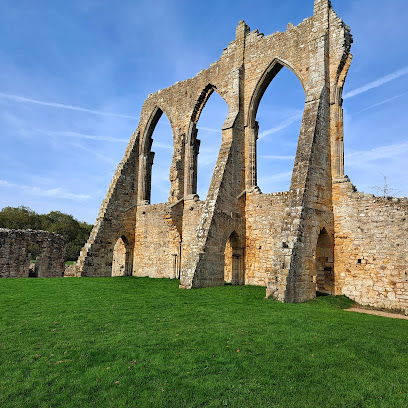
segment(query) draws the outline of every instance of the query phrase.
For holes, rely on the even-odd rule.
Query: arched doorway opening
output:
[[[317,242],[316,249],[314,254],[315,266],[314,274],[311,279],[316,295],[333,294],[335,293],[334,271],[333,269],[334,261],[334,250],[332,240],[324,227],[320,232]]]
[[[244,266],[244,250],[241,245],[240,247],[239,238],[235,230],[230,236],[227,241],[224,254],[224,281],[226,284],[237,285],[245,285]]]
[[[121,236],[116,242],[113,250],[112,271],[112,277],[123,276],[131,276],[132,274],[131,249],[128,241],[125,236]]]

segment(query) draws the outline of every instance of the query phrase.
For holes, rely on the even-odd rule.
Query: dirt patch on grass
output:
[[[359,305],[355,305],[348,309],[345,309],[345,311],[362,313],[392,318],[399,319],[403,319],[408,320],[408,316],[398,313],[386,311],[371,309],[364,308],[364,307]]]

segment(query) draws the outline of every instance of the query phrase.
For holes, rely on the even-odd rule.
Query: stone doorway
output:
[[[243,248],[239,244],[239,240],[238,236],[234,230],[227,241],[224,256],[224,281],[226,284],[237,285],[245,285],[244,268],[244,263],[243,258],[244,252]]]
[[[37,278],[38,276],[38,258],[40,253],[40,249],[38,244],[36,243],[32,243],[27,247],[28,255],[27,255],[29,262],[29,268],[28,277],[33,278]]]
[[[117,240],[113,250],[112,271],[112,277],[123,276],[131,276],[132,274],[131,249],[128,240],[123,236]]]
[[[315,273],[312,277],[312,281],[316,295],[321,295],[334,294],[335,292],[333,264],[334,264],[334,251],[333,244],[325,228],[323,228],[319,235],[314,256],[315,262]]]

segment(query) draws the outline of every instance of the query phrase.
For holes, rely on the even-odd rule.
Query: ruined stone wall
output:
[[[127,258],[127,250],[124,238],[119,238],[116,243],[114,247],[113,253],[112,270],[112,277],[127,276],[128,272],[127,267],[128,269]]]
[[[63,237],[57,234],[36,230],[18,230],[0,229],[0,277],[29,277],[30,261],[29,245],[33,244],[37,244],[39,249],[39,254],[35,268],[39,277],[61,277],[64,275],[65,263],[65,241]]]
[[[197,233],[197,229],[202,213],[205,202],[197,200],[189,200],[187,204],[188,205],[184,205],[183,215],[182,246],[182,251],[181,264],[182,268],[191,263],[191,258],[196,251],[196,248],[191,248],[191,245],[195,245],[195,238]]]
[[[379,197],[354,191],[353,186],[347,178],[341,182],[334,184],[333,198],[335,227],[335,264],[334,262],[336,292],[347,296],[365,305],[395,309],[408,309],[408,199],[387,198]]]
[[[245,259],[246,265],[246,276],[245,283],[249,285],[257,285],[266,286],[268,281],[274,278],[274,270],[281,269],[281,266],[274,268],[273,267],[277,253],[284,249],[289,249],[287,242],[281,242],[282,228],[285,218],[289,219],[286,211],[290,197],[289,191],[284,193],[264,194],[256,194],[248,195],[246,211],[247,218],[246,229],[246,255]]]
[[[78,267],[76,263],[74,263],[74,264],[66,266],[65,269],[64,273],[64,277],[77,277],[79,276],[78,271]]]
[[[174,268],[174,255],[178,255],[178,239],[171,234],[173,230],[169,218],[170,205],[167,203],[162,204],[149,205],[138,208],[136,219],[135,241],[133,275],[136,276],[144,276],[162,278],[175,278],[176,274]]]

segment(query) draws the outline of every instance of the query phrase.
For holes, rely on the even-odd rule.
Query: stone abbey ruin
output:
[[[266,295],[285,302],[301,302],[313,298],[317,292],[345,295],[363,304],[398,309],[408,308],[408,256],[407,237],[408,200],[367,195],[356,190],[344,172],[342,93],[345,80],[352,58],[350,51],[352,40],[349,27],[336,15],[329,0],[315,0],[313,16],[295,26],[288,24],[287,31],[264,36],[241,21],[236,30],[236,38],[226,48],[219,59],[194,77],[149,95],[143,106],[139,124],[114,175],[91,234],[76,265],[78,276],[117,276],[124,275],[179,278],[181,288],[198,288],[223,284],[227,280],[233,284],[266,286]],[[305,92],[304,111],[289,191],[262,195],[257,185],[257,109],[266,88],[284,66],[297,76]],[[228,105],[228,114],[222,128],[222,143],[206,200],[197,197],[197,158],[200,146],[196,125],[207,100],[215,90]],[[168,202],[150,205],[151,176],[154,154],[151,150],[153,130],[164,112],[172,126],[174,148],[169,175],[171,183]]]

